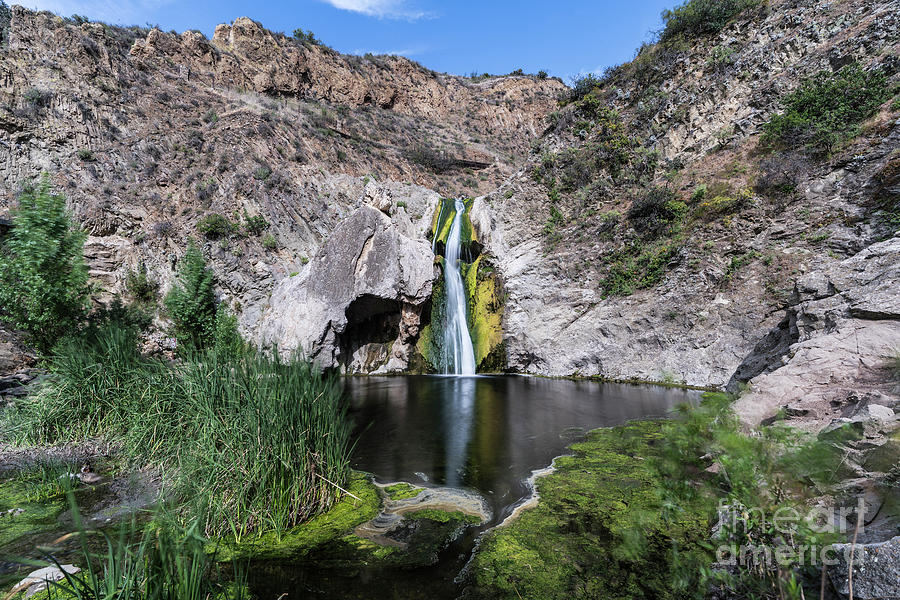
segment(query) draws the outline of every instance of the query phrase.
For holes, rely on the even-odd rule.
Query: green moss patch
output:
[[[20,538],[54,530],[58,525],[58,517],[66,508],[66,501],[63,495],[44,483],[15,478],[0,480],[0,549],[5,548]]]
[[[380,509],[381,502],[377,489],[366,474],[354,472],[346,488],[359,499],[345,494],[330,510],[309,520],[305,523],[279,535],[274,532],[268,532],[258,536],[248,536],[237,541],[226,539],[221,540],[211,548],[217,560],[223,562],[238,559],[277,559],[286,560],[301,559],[315,549],[326,543],[346,534],[359,525],[375,517]]]
[[[424,488],[414,486],[405,482],[400,482],[382,488],[382,491],[392,500],[402,500],[416,497]]]
[[[484,537],[469,569],[471,591],[477,598],[540,598],[544,599],[653,597],[668,598],[688,596],[690,591],[677,589],[679,566],[705,564],[709,558],[701,543],[706,536],[708,515],[702,510],[664,516],[660,477],[649,464],[661,435],[659,423],[645,422],[590,432],[586,441],[571,446],[574,455],[557,459],[555,472],[538,480],[540,500],[536,508],[525,511],[516,521]]]
[[[469,328],[473,343],[476,364],[479,372],[495,372],[505,370],[506,365],[505,352],[497,352],[503,343],[503,334],[502,323],[504,307],[504,299],[502,287],[491,264],[485,255],[481,255],[470,265],[463,266],[467,300]]]

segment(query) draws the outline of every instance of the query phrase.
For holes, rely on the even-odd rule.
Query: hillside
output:
[[[394,220],[429,221],[438,196],[475,195],[492,190],[517,169],[564,86],[559,80],[524,76],[471,79],[435,73],[401,56],[344,56],[320,44],[286,38],[245,17],[218,27],[211,41],[196,32],[174,33],[70,20],[13,6],[0,54],[0,215],[13,206],[21,182],[47,172],[89,235],[87,252],[93,278],[106,294],[124,293],[126,273],[143,263],[166,291],[189,236],[202,240],[220,280],[222,298],[239,314],[245,331],[253,333],[275,282],[303,269],[337,225],[383,186],[393,198]]]

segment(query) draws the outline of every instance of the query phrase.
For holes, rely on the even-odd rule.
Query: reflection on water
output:
[[[445,400],[447,407],[447,416],[444,420],[446,442],[445,446],[446,486],[460,487],[465,469],[466,452],[469,444],[475,398],[475,379],[470,377],[452,377],[445,380],[451,382],[448,392],[449,396]]]
[[[373,473],[380,481],[405,481],[430,484],[469,488],[485,495],[497,523],[529,492],[524,482],[532,470],[546,466],[582,433],[592,428],[617,425],[633,419],[663,416],[679,403],[696,401],[698,392],[668,388],[527,377],[461,377],[415,376],[407,377],[373,377],[348,379],[346,385],[359,437],[354,454],[353,467]]]

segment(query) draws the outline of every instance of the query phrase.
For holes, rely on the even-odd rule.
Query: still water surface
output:
[[[619,425],[634,419],[665,416],[678,404],[697,401],[699,392],[671,388],[513,376],[404,376],[347,378],[345,384],[357,438],[352,463],[353,468],[372,473],[379,482],[407,481],[417,485],[461,487],[482,494],[492,511],[492,521],[480,529],[472,529],[448,548],[438,565],[421,570],[389,572],[360,570],[351,577],[288,566],[262,569],[251,583],[265,598],[275,592],[287,592],[290,598],[390,598],[442,600],[456,597],[460,590],[453,580],[468,559],[478,533],[502,521],[531,492],[525,482],[533,470],[543,468],[591,428]]]

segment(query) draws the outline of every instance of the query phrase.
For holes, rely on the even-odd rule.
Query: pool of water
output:
[[[513,376],[447,377],[443,376],[351,377],[344,382],[356,431],[352,468],[372,473],[379,482],[407,481],[421,486],[453,486],[481,493],[493,513],[489,524],[475,528],[449,546],[436,566],[418,570],[390,572],[362,569],[345,576],[288,566],[258,565],[251,574],[251,585],[264,598],[276,598],[283,592],[290,598],[425,598],[435,600],[455,598],[461,590],[454,580],[472,552],[478,534],[499,522],[531,493],[526,481],[533,470],[544,468],[589,429],[622,424],[630,420],[665,416],[678,404],[697,401],[699,392],[672,388]]]

